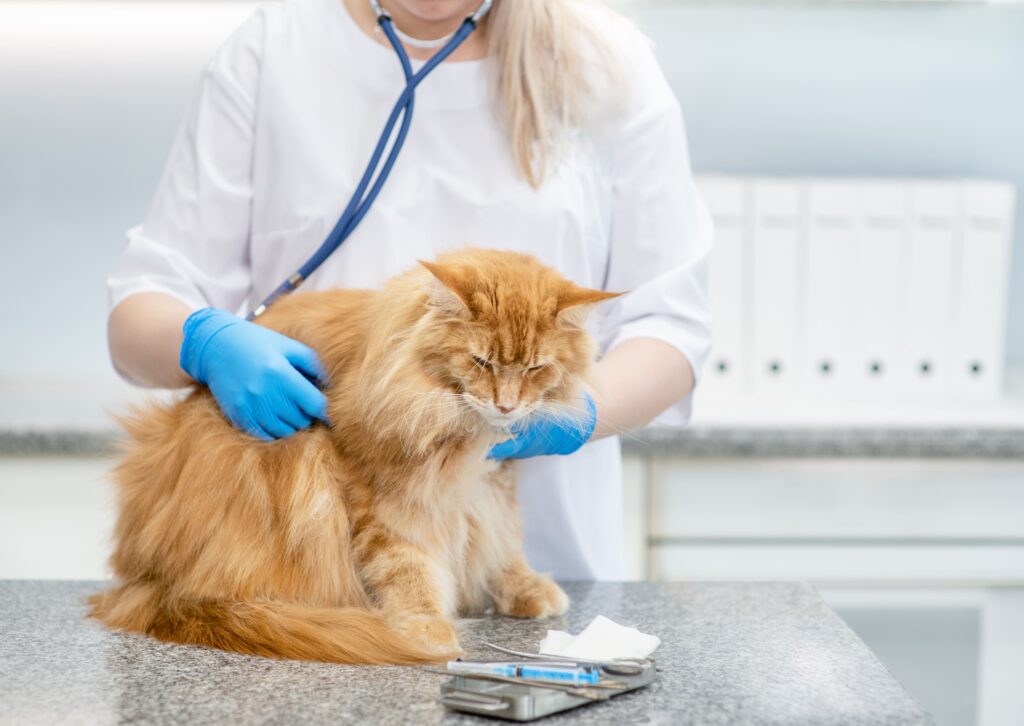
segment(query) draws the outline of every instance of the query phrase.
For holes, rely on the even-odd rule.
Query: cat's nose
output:
[[[507,406],[500,404],[496,404],[496,408],[503,414],[507,414],[512,412],[516,408],[515,404]]]

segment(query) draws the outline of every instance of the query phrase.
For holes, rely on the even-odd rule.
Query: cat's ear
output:
[[[446,315],[451,317],[470,318],[471,314],[469,306],[469,299],[471,287],[470,282],[459,270],[432,262],[417,260],[420,264],[433,274],[433,278],[427,292],[430,303]]]
[[[624,293],[602,291],[577,286],[568,282],[558,296],[556,319],[558,323],[567,327],[582,327],[588,314],[601,302],[620,296]]]

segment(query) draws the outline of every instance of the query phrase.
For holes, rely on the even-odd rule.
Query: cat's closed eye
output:
[[[472,358],[475,364],[481,367],[489,370],[492,366],[491,362],[479,356],[473,355]]]
[[[548,366],[545,364],[540,364],[531,367],[527,369],[527,373],[533,373],[537,372],[546,368]]]

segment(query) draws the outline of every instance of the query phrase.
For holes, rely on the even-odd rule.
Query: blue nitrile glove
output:
[[[246,321],[224,310],[205,308],[194,312],[183,325],[184,337],[180,353],[180,366],[195,380],[208,386],[226,417],[238,428],[264,440],[286,437],[311,425],[314,418],[327,422],[327,400],[312,380],[324,381],[324,375],[315,352],[307,346],[269,329]]]
[[[495,445],[489,453],[489,457],[497,460],[508,459],[521,459],[544,455],[566,455],[574,452],[590,439],[594,432],[597,421],[597,412],[595,404],[589,393],[584,392],[585,411],[578,416],[570,417],[543,416],[530,419],[520,426],[512,425],[513,438]]]

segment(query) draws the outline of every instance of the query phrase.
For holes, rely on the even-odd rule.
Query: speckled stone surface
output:
[[[859,639],[808,586],[796,583],[570,583],[565,587],[574,601],[568,616],[539,622],[488,617],[460,622],[461,641],[471,657],[485,657],[481,639],[533,651],[548,627],[578,631],[598,613],[658,635],[664,643],[655,653],[660,672],[657,681],[645,689],[548,718],[544,723],[619,724],[801,724],[857,726],[871,724],[927,724],[932,722]],[[486,723],[488,719],[449,713],[435,703],[441,677],[416,668],[343,666],[267,660],[193,647],[164,644],[143,636],[111,633],[84,617],[83,597],[102,588],[101,582],[0,582],[0,723],[5,724],[247,724],[380,724]]]
[[[690,458],[795,458],[820,457],[857,458],[861,457],[916,458],[1024,459],[1024,430],[1011,428],[934,428],[924,429],[902,428],[719,428],[695,427],[686,429],[649,428],[623,438],[623,450],[635,455],[669,455]],[[68,430],[22,431],[0,430],[0,455],[37,456],[108,456],[114,453],[118,436],[117,431],[82,431]]]
[[[54,429],[52,430],[0,430],[0,455],[9,456],[109,456],[115,454],[119,436],[118,432],[113,430],[90,431],[67,429]]]
[[[928,458],[1024,459],[1024,430],[1013,428],[984,428],[962,427],[939,428],[865,427],[753,427],[731,428],[695,427],[687,429],[649,428],[623,438],[623,449],[637,455],[667,455],[691,458]]]

